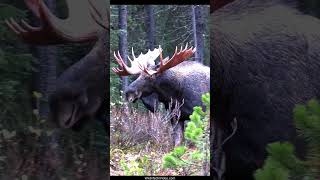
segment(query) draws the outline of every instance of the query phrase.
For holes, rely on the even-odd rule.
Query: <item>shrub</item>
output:
[[[198,106],[194,107],[193,112],[190,116],[190,122],[188,122],[184,135],[186,140],[196,147],[187,147],[186,145],[182,146],[176,147],[170,152],[163,157],[163,168],[168,168],[175,169],[182,168],[186,176],[187,175],[195,175],[193,174],[202,175],[209,175],[209,149],[209,138],[210,134],[209,130],[210,108],[210,95],[211,94],[207,93],[202,96],[202,101],[206,108],[206,112],[203,111],[202,107]]]
[[[255,176],[256,180],[265,180],[269,179],[280,180],[301,180],[299,179],[307,180],[320,179],[320,107],[319,103],[315,100],[311,100],[305,105],[297,105],[294,109],[294,121],[298,131],[300,135],[306,140],[307,144],[307,157],[305,161],[299,160],[294,154],[294,148],[292,144],[288,143],[282,143],[276,142],[268,145],[267,150],[269,155],[265,162],[264,166],[260,169],[256,171]]]

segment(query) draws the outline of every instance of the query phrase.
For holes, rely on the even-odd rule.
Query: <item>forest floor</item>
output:
[[[127,107],[111,108],[111,121],[110,143],[111,147],[110,152],[110,172],[111,176],[124,176],[128,175],[147,176],[183,176],[188,174],[188,169],[181,168],[177,169],[165,169],[162,167],[164,155],[173,149],[173,145],[171,137],[172,127],[165,112],[157,112],[153,114],[145,111],[138,111]]]
[[[176,176],[183,175],[184,171],[182,168],[177,170],[170,169],[166,169],[162,168],[162,159],[166,152],[160,149],[155,148],[144,148],[140,147],[143,149],[129,149],[125,150],[119,149],[111,149],[110,171],[111,175],[116,176],[136,175],[147,176]]]

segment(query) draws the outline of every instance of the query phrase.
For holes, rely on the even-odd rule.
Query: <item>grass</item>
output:
[[[162,168],[162,159],[164,155],[173,149],[172,130],[170,119],[173,115],[168,111],[151,113],[146,110],[138,110],[128,107],[128,105],[124,105],[120,107],[112,107],[111,109],[110,130],[111,128],[110,137],[110,170],[111,176],[136,175],[153,176],[173,176],[184,175],[183,169],[171,170]]]

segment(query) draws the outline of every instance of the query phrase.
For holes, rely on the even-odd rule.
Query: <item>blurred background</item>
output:
[[[99,122],[88,123],[82,130],[77,132],[70,130],[54,130],[48,121],[48,96],[55,90],[56,80],[63,71],[76,62],[91,50],[93,43],[61,45],[53,46],[35,46],[24,43],[6,26],[4,20],[12,17],[17,20],[23,19],[34,25],[39,24],[38,20],[27,8],[23,0],[0,0],[0,119],[0,179],[8,180],[17,179],[98,179],[106,177],[107,164],[106,159],[107,150],[106,135],[104,128]],[[65,0],[45,0],[52,12],[60,17],[67,17],[67,9]]]
[[[80,132],[75,132],[68,130],[57,132],[52,136],[53,130],[47,121],[48,107],[48,96],[54,89],[56,78],[67,68],[89,52],[93,44],[76,44],[45,47],[33,46],[23,43],[16,36],[4,23],[4,19],[11,17],[18,19],[22,18],[30,22],[39,23],[25,6],[24,1],[18,0],[0,0],[0,179],[75,179],[88,179],[96,177],[106,176],[105,171],[107,162],[103,161],[106,153],[105,131],[98,122],[92,122]],[[147,49],[161,45],[166,55],[171,55],[175,47],[187,43],[194,45],[193,14],[193,6],[170,6],[128,6],[120,16],[127,12],[127,31],[119,31],[119,19],[120,7],[111,5],[111,53],[120,49],[119,38],[121,32],[127,32],[127,44],[124,48],[134,47],[136,52],[147,52]],[[110,71],[110,82],[111,107],[119,107],[123,102],[120,92],[124,81]],[[198,24],[204,23],[202,34],[203,42],[203,63],[209,65],[208,29],[207,12],[208,6],[202,6],[203,20],[197,20]],[[320,17],[320,0],[300,0],[299,6],[304,12]],[[46,0],[52,10],[61,17],[67,17],[67,11],[64,0]],[[114,146],[124,142],[123,148],[128,141],[119,133],[119,137],[113,136],[113,152],[120,151]],[[133,104],[136,109],[149,115],[140,103]],[[159,132],[159,136],[163,136],[165,142],[166,132]],[[150,24],[148,19],[153,17],[154,25]],[[113,57],[111,57],[111,67],[115,66]],[[117,132],[128,131],[128,127]],[[151,26],[156,27],[151,32]],[[150,137],[147,142],[154,140]],[[116,131],[117,124],[113,124]],[[120,171],[113,174],[124,173]],[[149,39],[149,34],[154,34]],[[145,119],[145,123],[150,122]],[[121,128],[125,126],[117,126]]]

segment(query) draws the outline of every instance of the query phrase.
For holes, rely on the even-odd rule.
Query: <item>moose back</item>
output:
[[[253,174],[256,169],[262,167],[267,154],[265,149],[267,144],[276,141],[289,141],[295,144],[299,155],[303,155],[303,147],[300,139],[298,139],[293,119],[293,109],[296,104],[304,103],[312,98],[320,98],[320,21],[316,18],[302,13],[297,10],[293,2],[277,0],[235,0],[230,3],[223,2],[213,1],[213,7],[216,2],[219,7],[213,9],[211,16],[211,47],[212,81],[213,115],[215,124],[223,133],[225,138],[231,134],[232,129],[230,125],[233,119],[237,119],[238,127],[234,135],[223,147],[226,157],[226,171],[224,176],[227,180],[242,179],[253,179]],[[212,167],[212,174],[216,173],[216,167]]]

